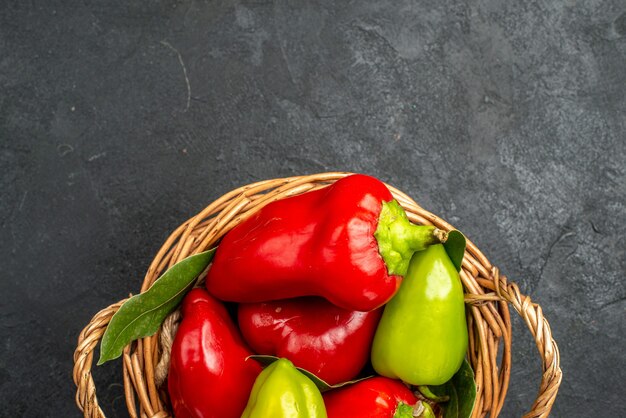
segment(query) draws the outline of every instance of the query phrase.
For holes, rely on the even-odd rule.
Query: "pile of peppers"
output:
[[[344,178],[323,189],[272,202],[228,232],[220,241],[203,288],[195,288],[184,297],[181,310],[182,318],[172,348],[167,386],[175,418],[304,417],[359,417],[390,418],[435,417],[437,405],[423,396],[417,389],[447,382],[462,365],[468,341],[462,288],[457,271],[442,245],[448,235],[435,227],[412,224],[384,184],[373,177],[356,174]],[[276,360],[263,369],[252,355],[276,356]],[[324,394],[310,374],[326,382]],[[364,371],[372,368],[376,375],[359,380]]]

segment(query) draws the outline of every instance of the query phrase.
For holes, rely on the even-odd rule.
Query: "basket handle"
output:
[[[96,387],[91,373],[91,369],[93,361],[93,351],[104,333],[108,324],[115,313],[127,299],[124,299],[102,310],[95,315],[84,329],[80,333],[78,339],[77,347],[74,353],[74,360],[73,379],[77,387],[76,398],[76,404],[83,413],[85,418],[105,418],[105,414],[99,406],[96,395]]]
[[[531,411],[524,415],[523,418],[543,418],[548,417],[555,401],[562,378],[562,371],[560,367],[560,356],[558,347],[554,339],[548,322],[543,315],[542,308],[537,304],[532,302],[530,297],[521,294],[518,286],[514,283],[509,283],[504,275],[500,275],[498,267],[492,267],[491,274],[495,293],[510,304],[524,320],[533,337],[542,360],[542,366],[543,374],[538,396],[532,406]]]

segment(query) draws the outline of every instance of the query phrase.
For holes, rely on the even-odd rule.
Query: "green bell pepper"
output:
[[[299,371],[295,367],[289,360],[283,358],[276,361],[264,369],[259,375],[254,383],[248,403],[241,418],[327,418],[324,402],[321,394],[314,382]]]
[[[441,244],[437,244],[415,254],[411,259],[407,273],[397,293],[386,306],[374,338],[371,357],[373,367],[378,374],[392,378],[398,378],[413,385],[439,385],[448,381],[461,366],[467,350],[468,334],[465,316],[464,294],[457,270]]]

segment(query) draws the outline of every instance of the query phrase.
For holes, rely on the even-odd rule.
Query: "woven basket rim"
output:
[[[518,286],[499,272],[468,238],[460,276],[465,292],[469,337],[468,358],[475,372],[478,392],[472,417],[498,416],[503,406],[508,389],[511,365],[511,334],[510,305],[523,318],[535,341],[542,363],[543,372],[538,394],[526,417],[547,417],[554,403],[562,377],[558,347],[552,336],[549,324],[543,315],[541,307],[519,291]],[[264,180],[237,188],[225,194],[176,228],[157,253],[146,274],[140,291],[144,293],[166,269],[182,259],[213,247],[225,233],[270,202],[325,187],[337,180],[353,173],[345,172],[329,172],[309,175]],[[130,417],[170,418],[166,391],[157,387],[155,371],[164,351],[162,347],[176,330],[162,328],[156,335],[138,340],[125,348],[122,359],[125,397]],[[73,378],[77,387],[76,404],[86,417],[105,417],[96,397],[96,388],[92,374],[93,352],[111,318],[123,303],[124,299],[98,312],[80,334],[74,356]],[[406,194],[392,186],[387,185],[394,197],[406,211],[409,218],[413,223],[434,225],[447,231],[456,229],[444,220],[424,209]],[[501,350],[501,361],[497,364],[498,350]]]

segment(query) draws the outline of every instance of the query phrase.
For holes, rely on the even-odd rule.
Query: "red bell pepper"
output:
[[[168,377],[168,389],[175,418],[239,418],[247,403],[250,392],[256,378],[261,371],[260,365],[255,361],[246,358],[252,353],[242,339],[235,325],[224,306],[202,289],[193,289],[185,298],[182,305],[182,318],[172,346],[170,367]]]
[[[255,352],[289,359],[297,366],[309,371],[331,385],[353,379],[363,367],[369,358],[373,337],[382,312],[382,307],[371,312],[348,311],[333,305],[324,299],[316,297],[301,298],[250,304],[240,304],[238,310],[238,321],[243,337]]]
[[[445,240],[445,233],[431,226],[417,226],[409,222],[404,211],[394,199],[386,186],[377,179],[363,175],[353,175],[344,178],[325,188],[270,203],[226,234],[219,245],[206,279],[206,286],[210,293],[222,300],[238,302],[257,302],[313,295],[324,297],[336,305],[348,310],[369,311],[381,306],[395,295],[413,253],[431,244]]]
[[[398,380],[378,376],[364,380],[348,386],[325,392],[323,396],[328,418],[359,418],[363,417],[376,418],[394,418],[435,417],[429,405],[418,400],[408,387]]]

